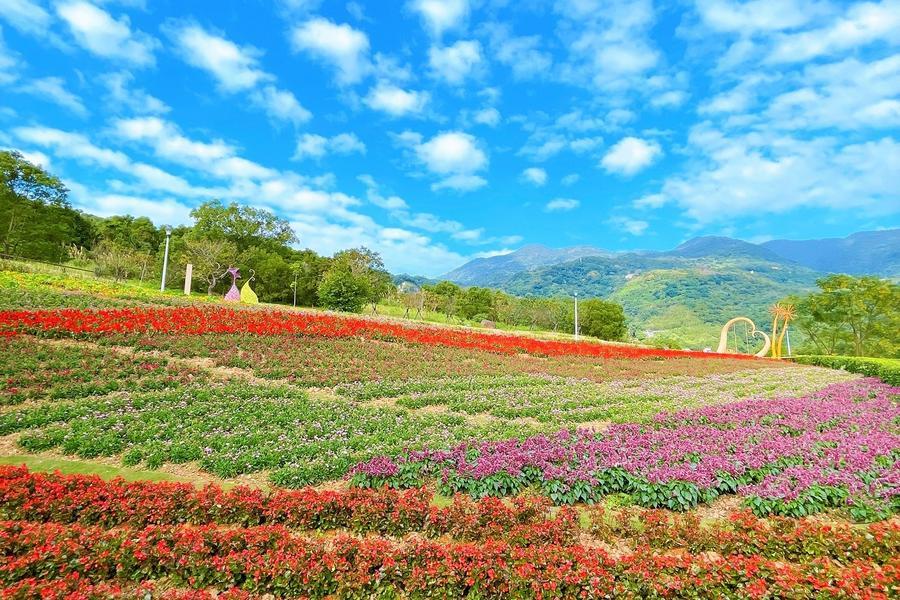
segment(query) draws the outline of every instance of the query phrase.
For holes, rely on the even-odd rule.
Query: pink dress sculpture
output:
[[[225,273],[232,275],[232,286],[226,294],[224,298],[226,301],[235,302],[240,302],[240,292],[236,285],[236,280],[240,278],[239,269],[231,266]]]

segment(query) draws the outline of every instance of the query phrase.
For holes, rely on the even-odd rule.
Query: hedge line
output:
[[[890,385],[900,386],[900,361],[899,359],[841,356],[812,355],[793,357],[794,362],[843,370],[878,378]]]

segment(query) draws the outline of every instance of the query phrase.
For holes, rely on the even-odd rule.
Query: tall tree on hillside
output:
[[[18,152],[0,151],[0,253],[21,255],[31,258],[56,260],[62,257],[67,246],[74,241],[75,222],[84,218],[70,207],[67,196],[68,190],[60,180],[40,167],[30,163]]]
[[[277,251],[298,240],[288,221],[278,217],[269,211],[233,203],[225,205],[219,200],[206,202],[192,210],[190,214],[195,221],[192,233],[195,237],[216,240],[225,240],[233,244],[240,253],[255,248],[259,248]]]
[[[318,288],[324,274],[328,269],[331,263],[331,259],[319,255],[314,251],[307,249],[295,253],[292,259],[290,267],[292,275],[292,283],[296,285],[296,300],[298,306],[319,306]]]

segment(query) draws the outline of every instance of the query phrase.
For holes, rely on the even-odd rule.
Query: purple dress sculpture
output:
[[[234,267],[231,267],[225,272],[233,277],[232,286],[226,294],[224,298],[227,301],[236,302],[240,302],[240,293],[236,285],[236,280],[240,278],[239,269]]]

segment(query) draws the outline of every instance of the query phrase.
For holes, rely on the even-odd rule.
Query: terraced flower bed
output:
[[[638,505],[685,510],[724,494],[740,494],[757,514],[808,515],[829,508],[849,507],[853,517],[866,521],[900,511],[900,389],[870,379],[837,384],[807,396],[766,401],[752,400],[657,415],[652,424],[616,424],[602,432],[561,430],[558,434],[495,442],[471,441],[447,450],[426,450],[407,453],[397,459],[381,456],[354,468],[354,483],[360,486],[414,487],[436,477],[445,493],[464,492],[477,496],[514,495],[533,485],[557,503],[593,502],[608,494],[627,493]]]

